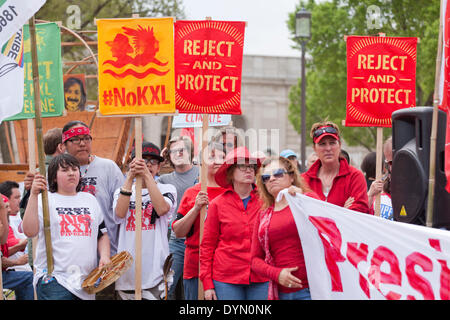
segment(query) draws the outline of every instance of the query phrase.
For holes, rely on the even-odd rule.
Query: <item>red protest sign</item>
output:
[[[240,102],[241,96],[241,83],[245,22],[236,22],[207,20],[205,21],[176,21],[175,26],[175,68],[176,90],[176,107],[180,113],[241,114]]]
[[[392,123],[391,116],[393,111],[404,108],[415,107],[415,83],[417,38],[399,37],[374,37],[348,36],[347,41],[347,104],[345,126],[364,126],[391,127]]]

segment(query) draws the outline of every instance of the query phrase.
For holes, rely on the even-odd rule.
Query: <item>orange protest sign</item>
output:
[[[173,18],[134,18],[132,19],[97,19],[98,35],[99,69],[99,108],[102,115],[109,115],[168,113],[175,113],[174,53],[173,32]]]

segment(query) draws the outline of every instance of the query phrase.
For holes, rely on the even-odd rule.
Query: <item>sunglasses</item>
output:
[[[265,184],[270,180],[271,176],[272,176],[277,179],[281,178],[286,174],[291,174],[294,172],[288,172],[284,169],[283,168],[279,168],[272,171],[272,174],[263,174],[261,175],[262,183]]]
[[[257,165],[255,164],[237,164],[236,166],[239,170],[244,172],[248,170],[249,169],[253,170],[254,171],[258,170],[257,169]]]
[[[314,139],[318,138],[320,136],[325,133],[336,134],[338,133],[336,129],[332,127],[323,127],[325,128],[320,128],[314,131],[313,136]]]

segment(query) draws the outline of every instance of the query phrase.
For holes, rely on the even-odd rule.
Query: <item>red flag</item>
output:
[[[440,109],[446,112],[447,116],[445,151],[445,170],[447,181],[446,190],[450,193],[450,107],[449,103],[450,99],[450,65],[448,61],[450,54],[450,2],[447,0],[443,0],[442,4],[441,13],[444,23],[442,32],[443,36],[442,46],[442,57],[440,75],[439,91]]]

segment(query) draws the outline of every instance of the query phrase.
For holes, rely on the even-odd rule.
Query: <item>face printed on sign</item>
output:
[[[83,111],[85,107],[86,95],[82,81],[78,78],[70,77],[64,83],[64,90],[65,108],[69,111]]]

